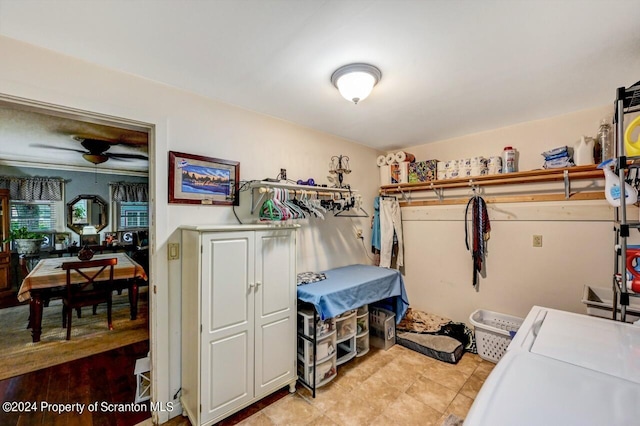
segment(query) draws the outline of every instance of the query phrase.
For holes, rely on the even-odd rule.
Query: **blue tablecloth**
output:
[[[358,307],[392,297],[395,299],[393,309],[398,323],[403,317],[409,305],[402,276],[399,271],[390,269],[367,265],[352,265],[324,271],[323,272],[328,279],[313,283],[297,286],[298,299],[313,304],[322,319],[331,318]]]

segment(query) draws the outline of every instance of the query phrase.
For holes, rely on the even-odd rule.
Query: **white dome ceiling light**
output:
[[[369,96],[373,88],[380,80],[382,76],[381,71],[374,66],[362,63],[356,63],[343,66],[338,69],[332,74],[331,79],[332,84],[336,87],[344,98],[356,104]]]

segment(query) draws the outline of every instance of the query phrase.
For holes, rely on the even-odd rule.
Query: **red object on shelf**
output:
[[[629,289],[636,293],[640,293],[640,271],[635,270],[634,260],[640,258],[640,247],[628,247],[626,254],[626,267],[627,271],[631,274],[633,278]]]

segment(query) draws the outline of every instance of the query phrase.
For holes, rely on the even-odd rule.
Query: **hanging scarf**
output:
[[[489,238],[489,233],[491,229],[486,204],[482,197],[475,195],[468,201],[465,211],[465,242],[467,250],[472,251],[473,267],[473,286],[475,287],[478,283],[478,274],[482,269],[482,265],[486,250],[486,242]],[[469,206],[472,206],[471,221],[472,226],[471,233],[471,244],[469,243],[468,224],[468,214]]]

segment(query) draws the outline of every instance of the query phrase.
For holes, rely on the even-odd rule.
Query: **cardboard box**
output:
[[[426,182],[429,181],[436,180],[437,176],[437,166],[438,160],[434,160],[420,161],[409,164],[408,181],[410,183]]]

